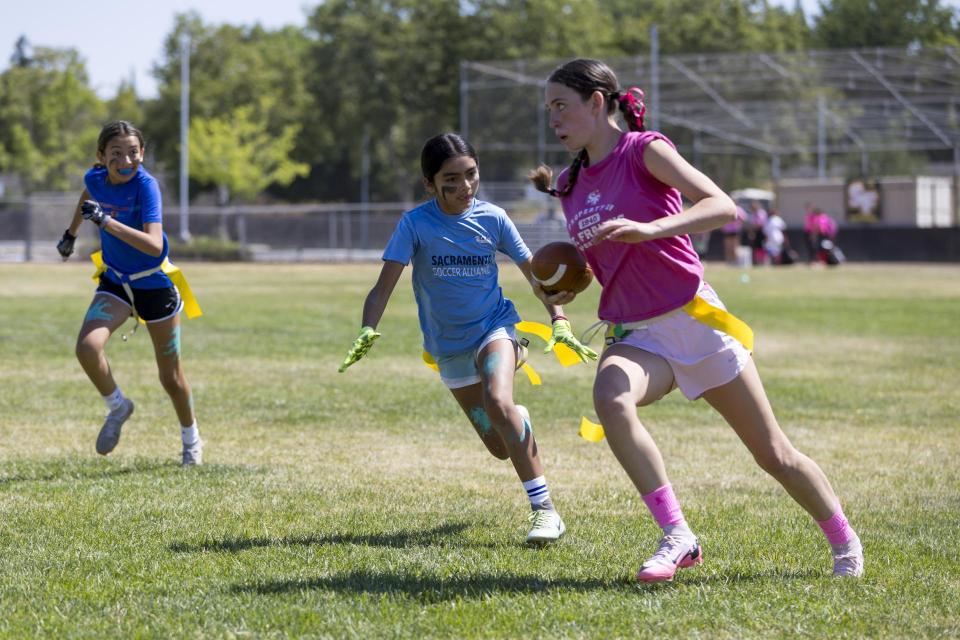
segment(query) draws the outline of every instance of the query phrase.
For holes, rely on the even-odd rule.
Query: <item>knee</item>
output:
[[[800,465],[801,454],[788,443],[772,443],[762,450],[754,453],[754,457],[758,465],[766,472],[775,478],[782,478],[791,475]]]
[[[626,415],[635,414],[637,406],[627,392],[612,392],[600,386],[595,386],[593,396],[594,406],[599,418],[602,423],[612,422]]]
[[[102,346],[89,339],[81,339],[76,343],[75,350],[75,354],[78,360],[82,362],[93,361],[98,360],[102,351]]]
[[[178,392],[185,391],[187,386],[186,381],[181,371],[177,369],[170,369],[159,371],[159,377],[161,384],[168,394],[173,394]]]

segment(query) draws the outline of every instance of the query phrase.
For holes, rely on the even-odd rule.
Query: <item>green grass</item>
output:
[[[547,551],[524,548],[527,502],[510,465],[489,457],[437,376],[420,363],[420,337],[407,275],[399,286],[380,326],[383,336],[369,356],[342,375],[335,370],[357,331],[362,300],[377,276],[377,265],[186,265],[206,316],[184,323],[183,350],[206,447],[206,467],[184,470],[177,466],[180,445],[174,412],[159,384],[147,334],[107,346],[115,376],[138,407],[116,452],[104,459],[93,453],[104,405],[72,355],[73,343],[93,288],[87,265],[0,265],[0,637],[449,637],[453,638],[620,637],[955,637],[960,635],[960,427],[960,266],[847,266],[834,270],[753,270],[745,283],[739,271],[711,264],[707,277],[731,309],[757,331],[756,358],[778,417],[795,444],[823,466],[866,545],[868,575],[861,581],[833,580],[827,546],[810,518],[757,466],[729,428],[703,402],[687,403],[676,392],[641,414],[661,448],[688,518],[702,538],[707,562],[663,586],[637,586],[630,577],[656,544],[659,531],[605,444],[589,444],[575,435],[581,414],[591,417],[592,365],[564,368],[534,350],[532,361],[545,382],[537,388],[518,376],[515,396],[530,408],[553,495],[568,524],[568,537]],[[527,319],[543,321],[544,315],[512,266],[503,266],[504,287]],[[567,310],[577,330],[592,321],[599,289],[594,285]]]

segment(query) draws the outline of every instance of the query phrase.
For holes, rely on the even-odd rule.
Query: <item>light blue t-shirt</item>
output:
[[[531,253],[504,210],[490,203],[475,199],[467,211],[459,215],[450,215],[443,212],[433,199],[405,213],[383,252],[383,259],[413,266],[412,282],[424,339],[424,348],[435,357],[459,354],[475,348],[486,334],[497,328],[516,324],[521,320],[512,302],[504,297],[498,281],[497,251],[503,252],[518,264],[530,259]]]
[[[123,224],[143,232],[145,222],[162,222],[161,194],[156,179],[141,165],[132,179],[122,184],[111,184],[108,180],[108,172],[105,167],[97,166],[89,170],[84,177],[85,186],[92,199],[96,200],[104,211]],[[163,251],[159,257],[150,256],[105,231],[100,229],[100,240],[105,264],[122,273],[128,275],[158,267],[168,255],[168,245],[166,233],[163,237]],[[133,289],[152,289],[169,287],[173,284],[164,273],[160,272],[129,283]],[[104,276],[120,285],[119,279],[108,269]]]

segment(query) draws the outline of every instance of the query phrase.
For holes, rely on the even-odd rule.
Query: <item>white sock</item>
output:
[[[195,444],[199,438],[199,431],[195,420],[194,423],[188,427],[181,426],[181,436],[183,444],[187,446],[191,446]]]
[[[113,411],[122,407],[124,399],[125,399],[123,394],[118,385],[111,394],[103,396],[102,397],[109,411]]]
[[[548,486],[544,476],[540,476],[531,480],[522,483],[530,501],[533,510],[555,510],[551,500]]]

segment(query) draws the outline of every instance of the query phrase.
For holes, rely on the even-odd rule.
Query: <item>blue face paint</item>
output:
[[[164,355],[179,357],[181,349],[180,340],[180,326],[177,326],[172,329],[171,338],[164,348]]]
[[[109,312],[107,310],[109,302],[102,298],[93,302],[84,319],[84,323],[99,320],[109,322],[113,320],[113,315]]]
[[[481,407],[473,407],[469,413],[471,422],[480,433],[482,436],[488,435],[492,430],[492,424],[484,409]]]

